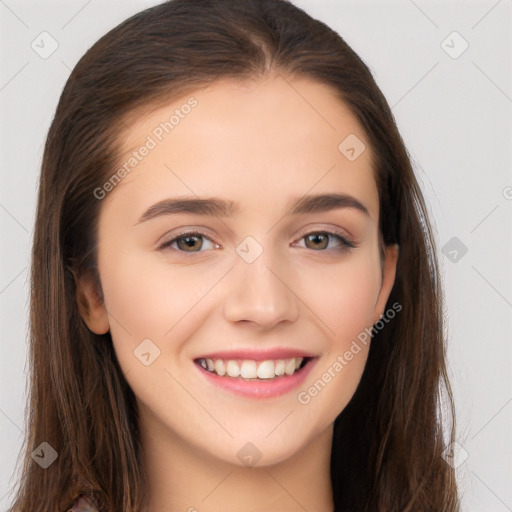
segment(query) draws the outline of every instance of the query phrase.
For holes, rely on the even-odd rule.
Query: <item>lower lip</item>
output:
[[[266,380],[247,380],[226,376],[221,376],[206,370],[201,366],[195,363],[195,365],[203,376],[212,384],[217,387],[241,396],[257,399],[265,399],[280,396],[285,394],[300,386],[307,377],[316,362],[316,358],[311,358],[303,368],[291,375],[286,375]]]

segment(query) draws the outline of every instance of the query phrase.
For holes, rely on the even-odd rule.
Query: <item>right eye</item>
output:
[[[166,241],[159,246],[159,250],[167,250],[172,249],[180,252],[191,253],[203,252],[206,250],[221,247],[215,243],[203,233],[190,231],[182,233],[170,240]],[[205,248],[205,241],[207,246]]]

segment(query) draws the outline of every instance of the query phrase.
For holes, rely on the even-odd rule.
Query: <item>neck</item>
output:
[[[332,512],[334,508],[330,475],[330,459],[332,439],[332,425],[291,457],[273,465],[248,467],[227,462],[197,449],[168,430],[156,427],[146,419],[139,425],[149,486],[148,511],[164,510],[172,512],[224,512],[228,511],[247,512],[261,512],[271,510],[283,512],[302,512],[307,509],[321,512]]]

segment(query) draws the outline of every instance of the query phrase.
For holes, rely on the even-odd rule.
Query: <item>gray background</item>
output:
[[[429,206],[439,243],[439,256],[445,278],[449,340],[449,365],[457,409],[458,439],[454,460],[461,486],[464,511],[512,512],[512,463],[510,434],[512,430],[511,340],[512,314],[512,221],[511,124],[512,101],[511,56],[512,0],[456,1],[399,0],[395,1],[296,0],[295,4],[334,28],[368,64],[394,112],[399,127],[412,158]],[[10,502],[9,489],[17,479],[13,474],[23,438],[26,395],[26,347],[29,256],[35,209],[37,178],[46,135],[63,85],[79,57],[104,33],[130,15],[158,2],[81,0],[50,2],[0,0],[1,50],[0,93],[1,120],[0,149],[0,230],[1,234],[0,301],[0,510],[6,510]],[[51,48],[50,36],[39,36],[46,30],[59,46],[49,58],[42,58],[30,45]]]

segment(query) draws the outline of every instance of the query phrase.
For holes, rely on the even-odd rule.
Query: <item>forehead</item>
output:
[[[372,157],[369,142],[358,120],[330,87],[308,78],[298,77],[291,78],[276,74],[259,80],[243,81],[219,78],[206,88],[191,93],[154,110],[142,109],[130,114],[127,128],[121,136],[121,149],[118,161],[119,166],[127,164],[131,158],[133,166],[122,182],[144,184],[153,182],[155,186],[173,174],[173,181],[181,180],[180,192],[207,195],[233,192],[240,193],[243,187],[248,187],[262,199],[270,191],[302,195],[315,186],[327,190],[341,186],[365,197],[370,209],[376,210],[378,199],[373,172]],[[144,146],[151,146],[151,150],[135,162],[133,154]]]
[[[242,124],[246,128],[261,128],[260,133],[262,137],[274,127],[286,123],[299,122],[283,136],[292,135],[316,131],[319,137],[330,131],[342,136],[344,132],[357,133],[363,140],[366,136],[358,121],[334,88],[308,77],[298,76],[292,77],[274,73],[263,78],[242,80],[227,78],[218,79],[204,88],[185,94],[163,106],[157,107],[146,105],[128,113],[121,137],[123,141],[121,152],[128,153],[139,145],[142,136],[152,133],[162,123],[171,122],[171,132],[174,137],[184,130],[183,120],[187,117],[192,117],[186,124],[193,124],[197,136],[201,134],[201,126],[208,130],[212,127],[203,125],[206,119],[215,120],[216,128],[220,128],[228,124]],[[194,118],[201,118],[201,122],[194,122]]]

